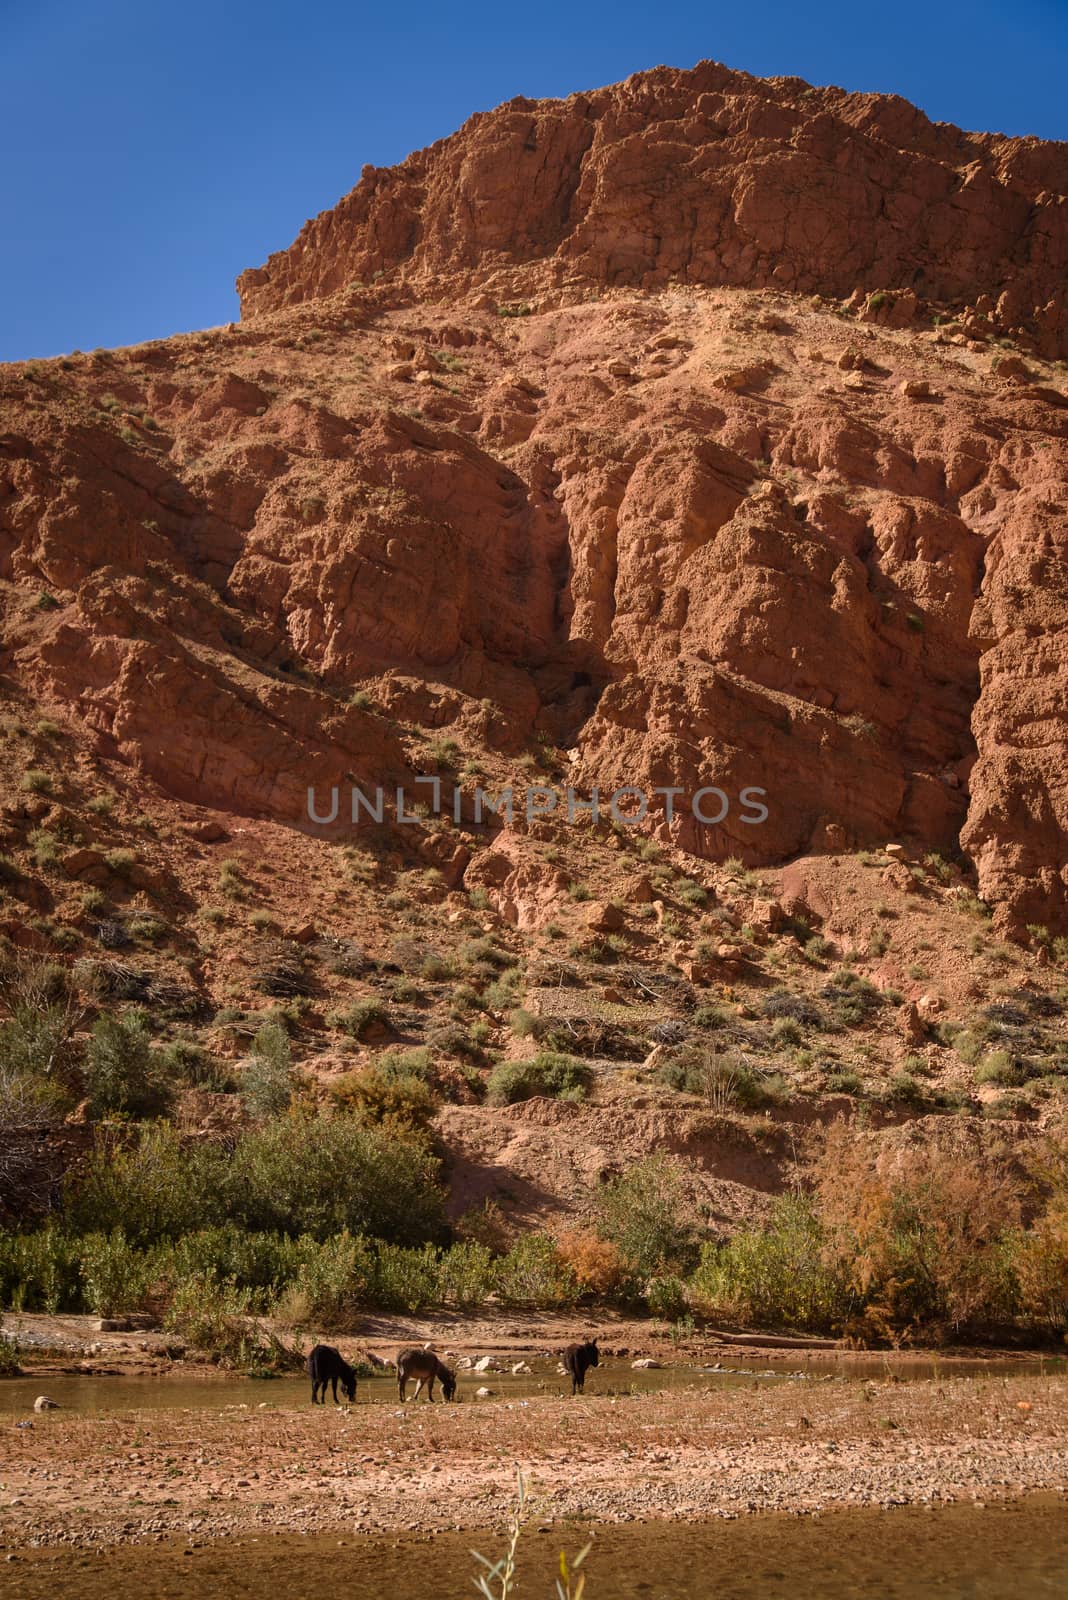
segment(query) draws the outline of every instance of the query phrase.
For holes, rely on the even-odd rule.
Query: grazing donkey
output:
[[[413,1378],[417,1380],[413,1399],[418,1399],[419,1392],[426,1382],[428,1401],[433,1402],[435,1381],[440,1380],[445,1401],[452,1401],[456,1390],[456,1376],[430,1349],[411,1347],[400,1351],[396,1359],[399,1396],[402,1403],[406,1398],[406,1387],[408,1380]]]
[[[312,1403],[325,1403],[325,1396],[328,1383],[332,1385],[334,1404],[338,1403],[337,1389],[339,1380],[346,1398],[350,1403],[354,1402],[357,1383],[356,1373],[335,1348],[318,1343],[312,1350],[307,1361],[307,1371],[312,1380]],[[318,1399],[320,1387],[322,1398]]]
[[[563,1352],[562,1359],[565,1370],[572,1378],[572,1396],[584,1390],[585,1375],[588,1369],[599,1365],[599,1356],[596,1338],[586,1343],[569,1345]]]

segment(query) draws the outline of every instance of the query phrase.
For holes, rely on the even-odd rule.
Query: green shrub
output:
[[[1026,1074],[1014,1060],[1010,1052],[1002,1049],[987,1052],[978,1063],[975,1070],[975,1079],[977,1083],[991,1083],[1004,1086],[1019,1087],[1025,1080]]]
[[[657,1069],[657,1080],[676,1090],[704,1097],[713,1111],[723,1114],[733,1110],[753,1110],[789,1099],[790,1087],[781,1074],[759,1073],[743,1058],[734,1054],[721,1055],[696,1047],[672,1056]]]
[[[30,768],[23,773],[21,781],[21,788],[30,793],[46,795],[52,793],[54,784],[51,775],[45,770]]]
[[[292,1286],[301,1302],[299,1320],[313,1323],[317,1328],[352,1328],[360,1308],[371,1301],[376,1269],[374,1249],[366,1238],[343,1231],[320,1242],[310,1239],[296,1241],[300,1254],[299,1265]]]
[[[773,1024],[770,1031],[770,1038],[773,1049],[795,1048],[802,1044],[804,1035],[798,1023],[789,1017],[780,1017]]]
[[[37,868],[43,870],[55,864],[59,857],[59,841],[54,833],[41,827],[30,832],[28,840]]]
[[[883,998],[879,991],[866,979],[847,968],[840,968],[832,977],[831,981],[821,992],[823,997],[830,1002],[832,1016],[839,1025],[845,1027],[857,1027],[866,1024],[873,1013],[882,1003]]]
[[[561,1257],[553,1240],[543,1235],[529,1233],[521,1236],[505,1255],[498,1258],[494,1273],[498,1297],[506,1305],[542,1308],[574,1304],[579,1296],[579,1284],[572,1269]]]
[[[130,1243],[121,1229],[117,1228],[107,1234],[95,1233],[82,1237],[78,1243],[79,1271],[83,1287],[83,1299],[89,1311],[100,1317],[108,1317],[138,1309],[142,1304],[153,1270],[153,1263],[150,1256]]]
[[[476,1241],[453,1244],[441,1257],[439,1273],[439,1289],[441,1302],[460,1309],[466,1309],[483,1304],[492,1292],[495,1284],[495,1264],[493,1255],[487,1246]]]
[[[331,1098],[342,1111],[353,1113],[366,1123],[375,1124],[399,1133],[426,1131],[438,1108],[438,1102],[425,1077],[412,1073],[385,1070],[380,1056],[378,1061],[345,1075],[331,1087]]]
[[[109,869],[120,876],[127,876],[137,862],[137,853],[129,848],[117,847],[105,853],[105,862]]]
[[[536,1039],[543,1036],[551,1024],[548,1019],[530,1012],[522,1008],[515,1008],[509,1014],[507,1019],[511,1030],[517,1037],[532,1037]]]
[[[923,1086],[907,1070],[901,1070],[893,1075],[887,1083],[886,1092],[889,1099],[914,1107],[924,1105],[927,1099],[927,1094]]]
[[[246,1135],[236,1147],[230,1164],[234,1217],[251,1229],[322,1238],[343,1230],[403,1244],[417,1244],[440,1236],[444,1223],[442,1195],[437,1183],[438,1163],[422,1142],[368,1126],[354,1116],[319,1117],[303,1115],[270,1121]]]
[[[75,1233],[110,1233],[118,1227],[133,1244],[143,1247],[224,1221],[229,1207],[229,1169],[225,1150],[207,1143],[188,1144],[169,1124],[159,1123],[143,1126],[132,1140],[120,1133],[99,1132],[90,1155],[68,1175],[63,1216]]]
[[[239,1288],[233,1279],[221,1279],[211,1272],[186,1278],[178,1283],[165,1318],[165,1326],[178,1334],[196,1349],[207,1353],[229,1366],[247,1366],[258,1361],[262,1346],[260,1338],[250,1319],[253,1308],[252,1290]]]
[[[591,1070],[585,1063],[570,1055],[547,1051],[540,1052],[530,1060],[501,1062],[494,1069],[487,1084],[487,1094],[491,1103],[508,1104],[539,1096],[580,1100],[584,1098],[592,1078]]]
[[[413,1248],[380,1243],[376,1249],[375,1269],[371,1292],[374,1303],[383,1309],[407,1312],[413,1314],[440,1304],[439,1255],[432,1245]]]
[[[150,1117],[166,1112],[173,1095],[173,1086],[167,1073],[167,1062],[151,1048],[149,1032],[141,1016],[132,1015],[124,1019],[101,1017],[95,1024],[85,1053],[84,1072],[92,1113],[99,1117],[115,1112],[140,1117]]]
[[[16,1310],[43,1311],[51,1315],[82,1310],[77,1241],[59,1227],[51,1224],[32,1233],[0,1233],[0,1302]]]
[[[346,1008],[329,1014],[327,1020],[329,1025],[342,1031],[358,1041],[362,1038],[375,1026],[388,1026],[389,1020],[388,1012],[384,1004],[377,999],[369,998],[357,1002]]]
[[[21,1370],[20,1361],[20,1347],[17,1340],[12,1336],[2,1331],[3,1318],[0,1313],[0,1378],[18,1376]]]
[[[220,1060],[194,1041],[178,1039],[161,1048],[160,1057],[170,1075],[195,1087],[214,1092],[226,1093],[234,1090],[236,1081],[228,1063]]]
[[[653,1316],[674,1322],[687,1312],[689,1302],[684,1281],[676,1275],[666,1275],[653,1278],[646,1284],[644,1296],[650,1312]]]
[[[824,1079],[824,1087],[828,1093],[839,1093],[853,1096],[861,1094],[864,1086],[862,1078],[852,1069],[838,1067],[825,1068]]]
[[[251,1116],[261,1119],[278,1115],[289,1108],[295,1087],[289,1038],[284,1028],[276,1023],[269,1023],[261,1027],[254,1036],[251,1051],[243,1066],[240,1079],[240,1093],[243,1102]]]
[[[667,1158],[659,1154],[633,1164],[627,1171],[602,1186],[595,1204],[596,1231],[617,1247],[628,1271],[641,1281],[688,1270],[693,1265],[696,1250],[692,1226],[685,1220],[682,1186],[678,1171]]]
[[[752,1325],[778,1327],[825,1333],[839,1328],[854,1304],[843,1276],[824,1263],[824,1235],[810,1200],[797,1194],[776,1199],[767,1225],[742,1231],[726,1242],[707,1242],[702,1246],[700,1263],[689,1282],[690,1298],[706,1315],[730,1315]]]
[[[685,904],[692,907],[704,907],[708,901],[708,892],[704,887],[692,880],[685,879],[677,886],[676,893],[678,898]]]
[[[65,999],[50,1001],[43,999],[34,1003],[21,1003],[16,1000],[11,1016],[0,1027],[0,1074],[47,1080],[56,1086],[73,1082],[77,1051],[73,1034],[78,1020],[78,1010]]]

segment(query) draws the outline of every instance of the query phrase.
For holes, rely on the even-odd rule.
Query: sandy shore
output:
[[[503,1523],[513,1500],[517,1465],[529,1481],[535,1519],[590,1518],[605,1522],[737,1515],[760,1510],[807,1512],[839,1506],[984,1501],[1035,1491],[1068,1492],[1068,1378],[1020,1376],[877,1382],[850,1378],[712,1390],[699,1385],[637,1395],[593,1393],[624,1381],[627,1365],[619,1361],[591,1376],[591,1392],[576,1400],[550,1395],[433,1406],[359,1403],[353,1408],[276,1407],[255,1386],[246,1405],[94,1415],[52,1412],[34,1418],[32,1429],[4,1420],[0,1437],[0,1546],[7,1552],[43,1545],[95,1546],[179,1537],[195,1543],[256,1529],[309,1533],[321,1530],[429,1532]]]

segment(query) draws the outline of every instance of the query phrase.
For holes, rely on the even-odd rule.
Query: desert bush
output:
[[[173,1086],[165,1057],[152,1050],[148,1028],[138,1014],[124,1018],[102,1017],[95,1023],[86,1050],[83,1070],[92,1112],[98,1117],[118,1112],[137,1117],[152,1117],[167,1111],[173,1097]]]
[[[413,1314],[440,1304],[442,1299],[439,1265],[439,1252],[430,1244],[415,1248],[379,1243],[376,1247],[374,1273],[370,1291],[374,1304],[384,1309],[402,1311]]]
[[[590,1229],[575,1229],[562,1232],[556,1240],[558,1255],[573,1274],[582,1292],[597,1296],[608,1296],[618,1289],[627,1275],[625,1266],[619,1247]]]
[[[99,1317],[107,1317],[136,1310],[142,1305],[153,1270],[153,1263],[150,1255],[132,1245],[120,1227],[108,1233],[93,1233],[81,1238],[77,1243],[78,1268],[82,1284],[82,1296],[87,1309]]]
[[[507,1018],[510,1029],[518,1037],[530,1037],[537,1039],[544,1037],[545,1033],[551,1029],[551,1019],[530,1012],[522,1008],[515,1008],[509,1013]]]
[[[715,1054],[706,1049],[695,1048],[679,1054],[664,1062],[657,1072],[658,1080],[679,1091],[701,1095],[715,1114],[726,1114],[734,1110],[752,1110],[783,1101],[789,1097],[789,1086],[780,1074],[759,1073],[744,1057],[733,1054]]]
[[[554,1052],[540,1052],[530,1060],[500,1062],[490,1075],[487,1090],[489,1101],[498,1104],[508,1104],[539,1096],[579,1100],[584,1098],[592,1078],[589,1066],[573,1056]]]
[[[1014,1289],[1004,1248],[1005,1237],[1019,1224],[1021,1208],[1020,1186],[1000,1164],[969,1148],[911,1147],[891,1166],[878,1160],[877,1147],[840,1120],[827,1129],[811,1167],[816,1211],[826,1235],[826,1260],[846,1278],[851,1292],[863,1306],[861,1335],[906,1339],[922,1328],[928,1337],[967,1329],[981,1331],[1006,1320],[1012,1311]]]
[[[863,1094],[863,1078],[850,1067],[839,1067],[828,1061],[823,1068],[823,1086],[828,1094]]]
[[[506,1305],[537,1307],[572,1305],[578,1296],[579,1285],[571,1268],[561,1257],[553,1240],[543,1235],[529,1233],[520,1237],[506,1254],[498,1258],[494,1273],[498,1297]]]
[[[342,1231],[320,1242],[306,1237],[294,1242],[298,1260],[296,1269],[278,1303],[278,1314],[282,1320],[312,1324],[321,1329],[352,1328],[361,1307],[369,1304],[376,1271],[375,1254],[370,1240]]]
[[[82,1011],[65,970],[57,964],[17,955],[0,962],[0,996],[10,1015],[0,1027],[0,1069],[18,1077],[23,1074],[41,1075],[62,1083],[73,1083],[78,1056],[73,1037],[82,1020]]]
[[[364,1121],[396,1132],[426,1130],[438,1107],[438,1102],[425,1078],[409,1073],[389,1071],[380,1060],[345,1075],[331,1089],[331,1098],[341,1110],[353,1113]]]
[[[693,1013],[692,1020],[695,1026],[707,1031],[717,1030],[728,1025],[731,1019],[730,1014],[724,1007],[716,1005],[705,1005],[697,1008]]]
[[[389,1020],[387,1009],[381,1001],[373,998],[367,998],[328,1015],[327,1021],[330,1026],[339,1030],[360,1041],[374,1026],[384,1027],[388,1026]]]
[[[798,1194],[778,1198],[765,1225],[741,1231],[728,1241],[707,1242],[702,1246],[700,1263],[689,1283],[690,1300],[707,1315],[727,1315],[751,1324],[820,1332],[834,1331],[849,1314],[854,1303],[845,1273],[825,1263],[823,1231],[810,1199]]]
[[[13,1377],[19,1375],[21,1370],[20,1363],[20,1347],[17,1340],[11,1335],[3,1331],[3,1319],[0,1313],[0,1378]]]
[[[31,1221],[48,1210],[55,1199],[61,1166],[60,1154],[43,1138],[48,1128],[62,1119],[69,1106],[69,1100],[62,1086],[39,1074],[9,1071],[0,1063],[0,1217],[19,1222]]]
[[[485,1244],[468,1241],[454,1244],[441,1255],[439,1266],[439,1295],[441,1303],[462,1309],[482,1305],[489,1297],[495,1285],[495,1266],[493,1254]]]
[[[248,1228],[324,1238],[343,1229],[401,1244],[419,1244],[440,1235],[444,1227],[442,1196],[437,1181],[438,1163],[421,1140],[396,1136],[347,1114],[326,1118],[303,1114],[270,1121],[246,1135],[237,1145],[230,1163],[234,1216]]]
[[[77,1242],[65,1230],[54,1225],[48,1225],[33,1232],[21,1233],[0,1233],[0,1303],[16,1310],[44,1311],[50,1314],[81,1311],[82,1307]]]
[[[822,997],[830,1003],[831,1013],[836,1023],[844,1027],[857,1027],[865,1024],[882,1003],[883,997],[869,981],[848,968],[840,968],[821,992]]]
[[[212,1055],[208,1050],[191,1040],[177,1039],[162,1047],[159,1054],[167,1072],[172,1078],[184,1081],[194,1087],[220,1093],[232,1092],[237,1084],[229,1064]]]
[[[991,1083],[1003,1086],[1019,1086],[1026,1080],[1026,1073],[1007,1050],[999,1049],[986,1052],[976,1064],[974,1080],[978,1083]]]
[[[179,1335],[198,1350],[205,1351],[227,1365],[246,1366],[257,1360],[262,1344],[251,1320],[254,1304],[253,1290],[239,1288],[233,1279],[222,1279],[211,1272],[183,1278],[177,1285],[165,1318],[165,1326]]]
[[[74,1233],[110,1232],[119,1227],[131,1242],[142,1247],[224,1221],[228,1204],[228,1165],[225,1151],[208,1144],[187,1144],[172,1126],[158,1123],[142,1127],[132,1139],[120,1133],[98,1132],[92,1151],[67,1177],[63,1218]]]
[[[518,958],[510,951],[503,949],[488,938],[478,938],[465,941],[460,948],[459,959],[462,965],[468,969],[482,966],[486,966],[497,970],[503,970],[515,967],[518,963]]]
[[[677,886],[676,893],[678,898],[685,904],[691,907],[704,907],[708,901],[708,890],[693,880],[685,879]]]
[[[644,1297],[649,1310],[653,1316],[674,1322],[688,1311],[689,1301],[686,1285],[682,1278],[670,1274],[654,1277],[645,1285]]]
[[[284,1028],[275,1022],[260,1026],[253,1038],[251,1052],[242,1065],[240,1080],[241,1099],[252,1117],[261,1119],[279,1115],[291,1105],[295,1086],[289,1038]]]
[[[610,1180],[600,1190],[593,1209],[597,1234],[616,1246],[627,1272],[644,1282],[661,1274],[688,1271],[697,1255],[693,1229],[686,1219],[681,1179],[675,1166],[661,1154],[633,1164],[626,1172]]]
[[[198,1229],[156,1249],[154,1259],[158,1285],[166,1298],[178,1282],[193,1276],[213,1275],[220,1279],[232,1279],[242,1286],[263,1291],[269,1299],[298,1274],[306,1252],[316,1252],[319,1247],[316,1240],[292,1239],[280,1234],[249,1232],[231,1221],[217,1226]]]
[[[1035,1213],[1029,1230],[1014,1229],[1008,1239],[1008,1256],[1019,1287],[1021,1310],[1034,1324],[1062,1341],[1068,1340],[1068,1140],[1062,1135],[1047,1139],[1024,1164],[1031,1192],[1030,1201]]]

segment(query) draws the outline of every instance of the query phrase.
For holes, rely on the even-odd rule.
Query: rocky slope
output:
[[[388,967],[398,934],[444,950],[487,931],[537,961],[570,937],[581,959],[669,966],[745,1007],[746,984],[826,982],[828,963],[804,955],[799,931],[857,959],[906,1009],[880,1059],[888,1071],[919,1041],[936,1076],[958,1070],[931,1032],[932,1018],[1010,990],[1057,989],[1055,936],[1068,930],[1066,684],[1068,439],[1064,311],[1066,148],[936,127],[901,101],[754,80],[707,63],[687,74],[659,70],[569,102],[505,105],[391,172],[372,174],[264,269],[243,275],[243,322],[191,336],[0,369],[0,603],[3,607],[3,931],[19,944],[86,954],[106,923],[209,1006],[249,1007],[271,939],[354,935]],[[347,790],[442,779],[450,815],[350,828]],[[564,796],[662,788],[638,829],[568,823]],[[475,790],[539,783],[559,797],[550,816],[474,823]],[[326,972],[303,1028],[306,1051],[331,1058],[325,1005],[345,985]],[[333,826],[308,821],[307,788],[343,797]],[[718,823],[698,820],[689,800],[714,784],[728,803]],[[990,941],[975,891],[1029,956]],[[425,1023],[410,1006],[393,1019],[409,1043]],[[449,979],[428,989],[430,1009],[449,1006]],[[743,805],[743,790],[763,790],[764,821]]]

